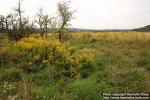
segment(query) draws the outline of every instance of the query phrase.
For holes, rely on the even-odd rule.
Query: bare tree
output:
[[[5,17],[2,15],[0,15],[0,31],[3,32],[5,31]]]
[[[14,8],[14,11],[16,11],[19,17],[19,34],[21,34],[21,32],[23,25],[22,20],[22,16],[23,10],[21,8],[21,2],[24,0],[19,0],[18,3],[17,8]]]
[[[58,25],[57,18],[53,17],[50,22],[51,32],[57,33],[57,27]]]
[[[68,26],[71,19],[73,19],[73,15],[74,11],[71,11],[69,6],[70,2],[62,1],[63,2],[59,2],[57,6],[58,8],[58,14],[60,21],[59,25],[60,23],[60,25],[58,33],[59,31],[59,40],[62,41],[63,40],[63,36],[66,30],[67,26]]]
[[[9,29],[9,19],[11,16],[9,13],[5,18],[5,24],[7,33]]]
[[[44,17],[43,13],[43,9],[41,8],[40,8],[38,13],[37,14],[37,20],[34,21],[40,26],[40,34],[42,38],[44,34],[44,26],[43,15]]]
[[[11,13],[7,15],[5,23],[6,23],[7,30],[7,34],[9,38],[9,39],[14,40],[18,40],[18,36],[17,32],[18,28],[18,22],[16,18],[18,16],[15,14]]]
[[[24,18],[22,15],[23,11],[24,12],[21,7],[22,1],[24,0],[18,0],[17,7],[13,9],[15,12],[14,14],[10,14],[11,16],[9,20],[11,22],[9,22],[11,26],[10,30],[11,29],[12,30],[10,34],[14,34],[16,35],[12,35],[16,37],[13,39],[18,40],[25,36],[25,30],[24,29],[26,25],[29,21],[28,18]]]
[[[36,21],[32,21],[30,25],[29,25],[31,30],[31,34],[35,33],[35,27],[36,29],[35,22]]]
[[[49,21],[49,17],[50,16],[46,15],[44,16],[43,17],[44,26],[46,37],[47,37],[48,28],[48,24],[50,20]]]
[[[48,14],[43,14],[43,10],[44,9],[40,8],[38,14],[37,12],[37,17],[38,19],[34,22],[38,23],[38,24],[40,27],[40,33],[43,38],[44,32],[46,36],[47,38],[48,28],[48,27],[51,23],[51,19],[52,21],[53,17],[51,18],[50,19]]]

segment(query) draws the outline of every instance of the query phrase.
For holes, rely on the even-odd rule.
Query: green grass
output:
[[[0,71],[1,75],[0,73],[0,79],[1,83],[3,81],[17,81],[21,80],[21,71],[18,69],[14,68],[10,68],[6,69],[2,68]]]
[[[128,93],[126,92],[135,93],[141,93],[145,92],[149,93],[150,91],[150,45],[150,37],[149,33],[136,33],[97,33],[96,41],[92,42],[90,40],[92,36],[86,33],[74,33],[74,37],[70,40],[63,43],[69,48],[71,45],[73,50],[69,50],[72,52],[75,52],[77,57],[87,53],[88,50],[92,50],[94,57],[94,63],[85,62],[81,62],[70,70],[69,71],[73,72],[77,69],[74,77],[63,76],[64,71],[62,68],[58,70],[55,69],[57,66],[49,64],[44,64],[41,62],[37,64],[31,61],[34,57],[31,56],[38,53],[35,51],[28,51],[24,50],[22,51],[17,49],[14,45],[16,43],[10,41],[4,36],[0,36],[0,43],[3,45],[0,45],[0,99],[4,100],[8,98],[8,96],[13,96],[17,95],[17,100],[25,100],[29,99],[36,100],[94,100],[102,100],[102,93],[106,92],[113,93]],[[11,83],[15,87],[7,91],[7,89]],[[83,73],[88,73],[87,77],[81,77],[80,74]],[[42,54],[51,53],[47,51],[49,50],[44,50]],[[90,66],[90,68],[94,68],[94,70],[88,69],[88,67],[83,66]],[[28,68],[32,68],[32,71],[27,71]],[[51,36],[47,39],[51,41]],[[143,36],[147,36],[144,38],[143,40]],[[55,54],[55,55],[57,59],[57,54]]]

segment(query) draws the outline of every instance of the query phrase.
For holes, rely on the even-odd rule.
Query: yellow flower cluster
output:
[[[91,64],[94,60],[94,51],[93,49],[89,49],[75,50],[75,48],[73,47],[67,48],[66,45],[60,42],[56,39],[48,38],[47,39],[37,38],[30,36],[32,37],[25,38],[17,42],[15,45],[16,46],[22,51],[24,51],[23,54],[24,52],[26,57],[27,56],[28,61],[33,62],[31,63],[45,64],[49,66],[49,65],[53,65],[57,67],[58,69],[62,69],[63,70],[64,68],[70,70],[70,72],[74,73],[75,74],[80,74],[76,72],[76,68],[83,65],[82,64],[82,63],[84,59],[84,63]],[[73,50],[71,51],[70,49],[71,49]]]
[[[40,59],[42,59],[43,63],[47,63],[48,61],[54,63],[62,65],[63,64],[70,63],[71,59],[69,51],[67,49],[64,44],[60,43],[58,40],[54,39],[52,39],[48,38],[48,39],[37,38],[30,36],[32,37],[25,38],[17,42],[15,45],[16,46],[20,48],[22,49],[20,50],[28,50],[30,54],[31,53],[35,54],[34,53],[37,55],[34,55],[30,58],[33,58],[35,62],[36,61]],[[47,54],[47,58],[43,58],[46,56]]]

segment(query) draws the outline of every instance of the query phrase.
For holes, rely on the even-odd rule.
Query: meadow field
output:
[[[75,32],[69,34],[69,39],[63,42],[59,42],[57,34],[53,33],[49,33],[47,38],[42,38],[37,34],[33,34],[28,37],[23,38],[17,42],[9,40],[5,34],[0,34],[0,100],[13,100],[14,97],[17,100],[102,100],[103,96],[103,93],[150,93],[150,33],[142,32],[80,32]]]

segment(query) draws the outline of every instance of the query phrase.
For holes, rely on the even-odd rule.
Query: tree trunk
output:
[[[62,33],[63,32],[59,31],[59,41],[62,42]]]
[[[47,27],[47,23],[46,26],[46,39],[48,37],[47,34],[48,28]]]

